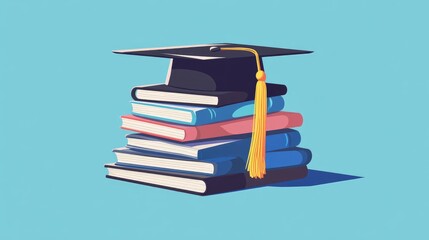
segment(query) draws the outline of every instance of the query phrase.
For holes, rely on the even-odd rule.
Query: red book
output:
[[[253,116],[215,123],[211,124],[195,126],[189,126],[163,122],[130,115],[120,117],[122,118],[122,128],[125,129],[157,137],[174,140],[175,141],[184,142],[207,139],[228,136],[251,133],[252,131]],[[303,121],[302,115],[298,113],[288,112],[278,112],[267,115],[266,130],[269,131],[298,127],[302,125]]]

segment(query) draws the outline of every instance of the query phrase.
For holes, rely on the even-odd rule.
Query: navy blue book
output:
[[[179,172],[183,172],[212,175],[217,176],[243,172],[245,171],[246,158],[244,156],[238,157],[223,157],[203,159],[196,159],[146,151],[138,151],[125,148],[120,148],[113,150],[117,157],[117,165],[137,167],[137,168],[156,169],[164,171]],[[294,167],[306,165],[311,161],[312,154],[310,150],[296,147],[269,152],[266,153],[266,168],[270,169]]]
[[[209,195],[222,193],[257,187],[264,186],[275,183],[303,178],[307,175],[308,171],[307,167],[303,166],[287,168],[281,168],[268,170],[267,173],[263,179],[251,179],[247,173],[241,173],[219,176],[212,176],[174,172],[170,172],[151,169],[135,168],[128,166],[123,166],[112,164],[106,164],[105,166],[108,170],[107,178],[125,181],[151,186],[173,190],[188,193],[200,195]]]
[[[192,90],[187,89],[164,84],[158,84],[160,85],[137,86],[132,89],[132,98],[136,101],[151,101],[171,103],[175,103],[199,105],[205,105],[218,107],[241,102],[253,100],[254,98],[255,89],[254,84],[250,87],[247,87],[250,84],[246,84],[247,89],[241,92],[235,91],[220,91]],[[280,84],[267,83],[267,96],[270,97],[285,95],[287,91],[287,86]],[[247,81],[251,83],[254,81]]]
[[[128,141],[127,147],[131,149],[151,151],[174,155],[187,157],[195,159],[201,159],[214,158],[228,156],[243,156],[248,154],[248,150],[250,146],[251,137],[250,134],[218,139],[197,141],[182,143],[156,138],[141,134],[131,134],[126,136]],[[283,130],[270,132],[269,131],[266,140],[266,151],[274,151],[280,149],[298,146],[301,140],[300,132],[292,129]]]

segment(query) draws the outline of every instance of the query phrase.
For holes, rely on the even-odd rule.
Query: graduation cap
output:
[[[302,54],[311,53],[311,51],[237,44],[223,43],[221,44],[195,45],[187,46],[121,50],[115,50],[114,53],[167,58],[172,59],[165,84],[147,87],[143,87],[143,89],[165,93],[171,92],[215,96],[221,99],[214,105],[219,106],[237,102],[251,100],[255,100],[252,137],[246,168],[252,178],[263,178],[266,172],[265,166],[266,132],[267,97],[286,94],[286,85],[265,83],[266,76],[263,70],[262,57]],[[142,99],[146,100],[156,100],[158,99]],[[161,96],[158,101],[163,101]]]

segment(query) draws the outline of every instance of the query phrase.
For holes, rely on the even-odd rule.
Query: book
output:
[[[131,92],[132,98],[137,101],[151,101],[173,103],[179,103],[201,105],[215,106],[218,107],[241,102],[252,100],[254,99],[254,88],[247,91],[211,91],[187,89],[175,87],[163,84],[158,84],[160,85],[138,86],[134,87]],[[267,83],[267,97],[285,95],[287,91],[286,85]]]
[[[157,169],[165,171],[182,172],[213,175],[217,176],[242,172],[245,170],[246,160],[246,156],[235,157],[232,155],[222,157],[203,159],[195,159],[184,157],[165,154],[157,152],[141,151],[124,148],[119,148],[112,151],[116,154],[117,160],[116,165],[130,166],[148,169]],[[297,148],[289,148],[266,153],[266,169],[270,169],[292,167],[307,165],[311,160],[311,151],[307,149],[295,147]]]
[[[133,115],[139,116],[151,119],[187,125],[202,125],[238,118],[249,116],[253,114],[254,108],[254,101],[248,101],[215,108],[216,107],[202,107],[186,105],[158,103],[154,102],[136,101],[131,102]],[[281,111],[284,106],[284,99],[280,96],[267,98],[267,112],[269,113]]]
[[[141,134],[130,134],[126,136],[127,140],[127,147],[131,149],[157,152],[174,155],[187,157],[195,159],[202,159],[213,158],[231,155],[236,156],[247,155],[251,140],[251,136],[249,135],[234,136],[233,138],[229,138],[209,140],[205,140],[182,143],[160,139]],[[300,132],[292,129],[285,129],[287,130],[276,131],[269,133],[266,138],[266,151],[272,151],[284,148],[288,148],[298,146],[301,140]]]
[[[181,142],[185,142],[199,140],[244,134],[252,132],[253,116],[210,124],[197,126],[188,126],[158,121],[131,115],[121,116],[122,120],[122,128],[126,130],[142,133],[149,135],[173,140]],[[270,131],[298,127],[302,125],[303,119],[301,114],[290,112],[278,112],[267,115],[266,124],[266,130]]]
[[[263,179],[251,179],[247,173],[241,173],[219,176],[212,176],[162,171],[158,170],[137,168],[126,166],[121,166],[113,164],[106,164],[105,166],[108,170],[107,178],[115,179],[125,181],[162,188],[200,195],[209,195],[216,194],[269,185],[274,183],[298,179],[306,176],[308,172],[307,166],[302,166],[291,168],[281,168],[268,170],[267,173]]]

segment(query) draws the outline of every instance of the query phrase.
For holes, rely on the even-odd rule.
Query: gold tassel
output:
[[[262,179],[266,173],[265,157],[266,153],[266,125],[267,103],[267,93],[265,81],[265,74],[263,71],[259,71],[256,75],[257,81],[255,92],[254,107],[253,125],[252,132],[252,138],[247,161],[246,168],[251,178],[258,178]]]
[[[262,179],[266,173],[266,166],[265,162],[266,150],[266,125],[267,103],[267,92],[265,80],[266,80],[266,76],[261,67],[259,55],[257,51],[251,48],[239,47],[211,47],[210,51],[214,52],[223,50],[230,51],[245,51],[254,54],[256,61],[257,69],[256,78],[257,80],[255,92],[254,107],[254,111],[252,131],[252,138],[247,161],[246,168],[251,178],[257,178]]]

